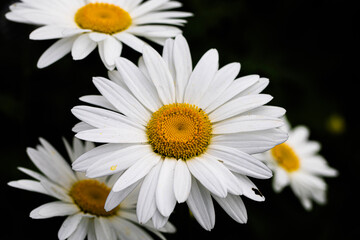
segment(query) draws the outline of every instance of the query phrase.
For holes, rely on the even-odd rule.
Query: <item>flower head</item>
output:
[[[205,53],[193,70],[190,51],[185,38],[179,34],[174,40],[170,39],[166,41],[162,56],[150,47],[146,46],[137,66],[122,57],[115,60],[117,70],[109,73],[110,80],[99,77],[94,78],[94,83],[102,96],[85,96],[80,99],[98,107],[76,106],[71,112],[82,121],[74,127],[78,138],[105,144],[98,147],[79,157],[73,164],[73,170],[84,171],[88,177],[95,177],[111,175],[125,170],[113,187],[105,206],[107,210],[113,210],[115,199],[127,194],[127,190],[139,185],[140,189],[137,207],[137,215],[140,222],[146,222],[151,218],[157,222],[156,226],[163,224],[159,219],[167,219],[175,208],[176,202],[186,202],[197,220],[207,230],[213,229],[215,218],[212,197],[216,200],[234,220],[244,223],[248,219],[240,194],[261,202],[264,198],[247,176],[263,179],[271,177],[272,173],[267,166],[250,155],[268,150],[287,139],[287,134],[278,128],[284,124],[280,118],[286,111],[280,107],[262,106],[273,98],[266,94],[258,94],[268,85],[268,80],[257,75],[236,78],[240,70],[240,63],[231,63],[219,69],[218,50],[212,49]]]
[[[137,188],[125,199],[121,199],[119,204],[111,211],[105,211],[104,206],[109,193],[114,182],[118,178],[115,175],[108,178],[100,178],[92,179],[86,178],[84,174],[73,172],[68,164],[62,156],[44,139],[40,139],[41,144],[36,149],[28,148],[27,152],[31,160],[42,173],[38,173],[29,169],[18,168],[23,172],[34,178],[36,180],[20,180],[9,182],[10,186],[30,191],[38,192],[48,195],[58,200],[44,204],[36,208],[30,213],[30,217],[37,219],[43,219],[58,216],[67,216],[58,233],[58,239],[85,239],[86,235],[90,239],[152,239],[149,234],[138,225],[135,213],[136,199],[138,192]],[[73,148],[65,141],[67,151],[72,161],[85,152],[90,150],[95,146],[87,141],[84,145],[79,139],[74,139]],[[163,237],[161,233],[149,222],[142,226],[159,236]],[[169,223],[160,231],[167,232],[174,232],[175,228]]]
[[[192,16],[192,14],[185,12],[171,10],[181,6],[180,2],[168,0],[150,0],[143,2],[143,0],[31,0],[33,1],[23,0],[10,6],[11,11],[6,14],[7,19],[17,22],[38,25],[42,26],[34,30],[30,35],[30,39],[37,40],[60,39],[43,53],[38,62],[38,67],[43,68],[55,62],[70,52],[74,60],[80,60],[86,57],[97,47],[102,61],[108,69],[113,69],[115,65],[115,58],[121,55],[123,43],[140,52],[146,43],[139,36],[163,45],[166,39],[175,36],[182,32],[179,28],[171,25],[181,26],[187,21],[181,18]]]
[[[309,134],[308,128],[304,126],[298,126],[292,129],[291,130],[288,121],[284,127],[289,131],[289,139],[285,142],[264,153],[256,155],[260,160],[265,162],[274,173],[273,184],[274,191],[279,192],[285,187],[289,185],[295,194],[299,199],[304,208],[308,210],[312,210],[312,200],[320,204],[324,204],[326,201],[326,192],[327,186],[322,177],[336,177],[338,171],[328,166],[327,161],[320,155],[318,153],[320,149],[320,144],[316,141],[312,141],[308,140]]]

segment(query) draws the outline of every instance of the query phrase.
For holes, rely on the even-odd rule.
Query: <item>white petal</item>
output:
[[[186,40],[182,35],[178,35],[175,39],[173,50],[173,59],[175,68],[176,80],[176,98],[177,102],[183,102],[184,93],[188,83],[190,76],[192,72],[192,62],[190,50],[188,44]]]
[[[176,203],[176,201],[174,193],[174,172],[175,166],[177,161],[174,159],[165,158],[163,161],[159,175],[156,191],[156,200],[157,208],[161,214],[165,217],[169,217],[173,210],[174,210]]]
[[[82,218],[76,229],[68,239],[69,240],[84,240],[88,232],[89,219],[87,218]]]
[[[283,108],[275,106],[271,106],[267,105],[268,106],[262,106],[252,110],[246,112],[246,114],[251,115],[260,115],[277,118],[283,117],[286,112],[287,111]]]
[[[45,25],[35,30],[30,34],[29,38],[33,40],[40,40],[53,39],[70,37],[74,35],[80,34],[87,31],[88,30],[80,29],[68,29],[63,27],[51,25]]]
[[[190,193],[191,187],[191,175],[185,161],[181,160],[178,160],[175,167],[174,176],[174,192],[176,199],[179,203],[185,202],[187,199]]]
[[[48,66],[60,59],[70,52],[72,47],[73,43],[77,37],[70,37],[68,38],[64,38],[57,41],[52,45],[43,53],[38,61],[37,66],[39,68],[43,68]]]
[[[135,50],[141,53],[145,44],[148,44],[144,42],[144,41],[137,37],[132,34],[130,34],[126,32],[122,32],[113,36],[115,37],[122,42]]]
[[[76,215],[72,215],[66,218],[58,232],[58,238],[62,240],[62,239],[66,239],[75,231],[79,224],[82,218],[82,215],[80,214],[74,214]]]
[[[135,188],[139,185],[140,181],[137,181],[134,183],[122,190],[117,192],[111,191],[108,196],[106,200],[104,208],[106,211],[110,211],[116,207],[127,197],[133,192]]]
[[[71,111],[77,118],[97,128],[126,128],[131,127],[129,128],[135,127],[141,130],[145,131],[145,126],[135,123],[125,116],[121,114],[111,111],[99,108],[86,106],[75,106]]]
[[[71,51],[72,56],[74,60],[79,60],[83,59],[89,55],[97,46],[97,43],[90,39],[88,34],[81,34],[74,42]]]
[[[203,187],[195,178],[192,178],[192,185],[190,194],[186,202],[189,208],[193,214],[196,219],[203,228],[209,231],[214,227],[215,221],[215,213],[213,203],[211,197],[210,192]]]
[[[8,183],[9,186],[25,190],[36,192],[44,194],[48,194],[46,190],[39,182],[32,180],[18,180],[16,181],[12,181]]]
[[[134,164],[145,155],[152,151],[151,147],[147,145],[133,145],[118,151],[110,155],[103,157],[101,160],[97,161],[88,167],[86,174],[87,177],[94,178],[111,175],[117,173],[130,167]]]
[[[221,161],[225,163],[223,164],[228,167],[232,171],[245,175],[253,177],[262,179],[267,178],[271,178],[272,174],[271,170],[263,163],[250,155],[233,148],[232,148],[213,144],[209,146],[207,153],[212,156]]]
[[[177,79],[175,77],[175,70],[173,52],[174,44],[174,40],[171,38],[170,38],[165,41],[165,42],[162,53],[162,57],[167,65],[173,79]]]
[[[228,215],[236,221],[240,223],[246,223],[247,221],[247,212],[244,204],[240,196],[239,196],[228,194],[229,195],[225,198],[220,198],[214,195],[213,196],[213,197],[218,203],[226,212]]]
[[[145,14],[157,8],[167,2],[169,0],[154,0],[150,1],[147,1],[139,6],[133,10],[132,10],[130,14],[132,18],[136,18]]]
[[[240,174],[234,173],[235,178],[236,177],[240,184],[243,190],[243,195],[255,201],[264,201],[265,199],[265,198],[261,193],[256,186],[249,178],[245,176]]]
[[[190,103],[198,105],[202,97],[208,88],[209,85],[218,70],[219,64],[219,57],[218,53],[216,49],[211,49],[205,53],[199,61],[195,67],[189,79],[184,95],[184,102]]]
[[[120,56],[122,50],[122,46],[121,42],[120,42],[113,37],[108,37],[103,41],[104,47],[104,56],[105,60],[108,65],[113,66],[115,63],[115,59]]]
[[[53,202],[47,203],[31,211],[30,216],[32,218],[40,219],[41,218],[49,218],[57,216],[62,216],[71,215],[76,213],[80,211],[79,210],[77,206],[73,204],[69,203],[66,203],[59,201],[55,202]]]
[[[215,161],[212,159],[205,156],[200,157],[185,161],[192,175],[200,182],[211,192],[221,197],[225,197],[227,194],[227,187],[225,183],[221,178],[223,177],[219,174]]]
[[[288,134],[280,129],[270,129],[268,130],[252,132],[246,132],[231,134],[217,135],[212,138],[212,142],[213,144],[225,146],[235,148],[246,153],[251,154],[259,153],[264,152],[283,142],[287,140]]]
[[[149,220],[154,214],[156,210],[156,199],[155,195],[158,182],[159,175],[162,163],[162,161],[160,161],[156,166],[151,169],[151,170],[144,179],[144,180],[141,186],[138,198],[137,206],[136,211],[138,220],[140,224],[142,224],[148,222]]]
[[[143,55],[144,61],[148,70],[150,77],[154,84],[158,92],[160,98],[163,104],[170,104],[175,102],[175,88],[173,79],[167,65],[162,57],[152,48],[148,46],[144,47]]]
[[[107,219],[102,217],[97,217],[99,218],[94,218],[94,223],[96,238],[99,239],[116,240],[116,236],[111,227]]]
[[[257,95],[251,95],[237,98],[226,103],[211,113],[209,115],[209,119],[210,117],[212,123],[214,123],[225,119],[230,118],[242,113],[253,109],[257,107],[259,107],[271,101],[272,97],[269,95],[264,94],[261,94]]]
[[[205,108],[206,112],[209,113],[230,100],[231,99],[235,98],[237,95],[256,83],[259,79],[259,75],[251,75],[243,77],[237,79],[232,82],[231,83],[229,87],[228,87],[215,99],[212,102],[209,106]]]
[[[79,138],[83,140],[96,142],[101,143],[143,143],[147,142],[147,137],[144,131],[138,129],[133,127],[128,126],[127,128],[121,128],[123,129],[115,128],[111,128],[93,129],[80,132],[75,135],[78,139]]]
[[[240,70],[240,64],[238,63],[231,63],[223,67],[218,71],[216,73],[213,79],[210,83],[209,87],[199,102],[199,106],[204,109],[208,107],[212,102],[218,98],[221,94],[234,80],[238,74]]]
[[[123,88],[115,83],[111,81],[100,78],[94,78],[93,81],[95,85],[104,97],[117,109],[126,116],[130,117],[141,124],[145,126],[151,117],[150,113],[127,91]]]
[[[158,210],[156,210],[152,218],[152,222],[154,226],[156,229],[160,229],[163,228],[168,221],[168,217],[163,216]]]
[[[158,155],[153,153],[151,153],[144,156],[144,157],[140,159],[133,165],[128,169],[125,172],[118,180],[114,185],[113,187],[113,191],[117,192],[127,187],[137,181],[141,179],[146,175],[147,175],[152,168],[160,161],[161,157],[161,156]]]
[[[90,104],[104,108],[111,110],[116,111],[116,110],[113,105],[110,104],[105,97],[104,97],[100,95],[87,95],[79,98],[79,100]]]
[[[127,86],[138,100],[146,107],[153,112],[157,111],[162,105],[159,98],[156,90],[154,86],[143,74],[138,67],[128,60],[124,58],[118,58],[116,61],[116,66],[123,80]]]
[[[265,130],[273,128],[280,127],[284,124],[281,119],[262,116],[260,115],[244,115],[242,116],[235,117],[218,122],[213,125],[213,134],[225,134],[241,132],[245,132]]]
[[[286,171],[280,167],[275,170],[274,175],[272,182],[273,188],[275,192],[280,192],[285,186],[289,185],[290,180],[288,175]]]
[[[119,217],[115,217],[112,222],[113,224],[113,228],[116,232],[119,237],[119,239],[126,240],[136,240],[134,239],[143,240],[152,240],[152,239],[149,234],[136,225],[129,221]]]

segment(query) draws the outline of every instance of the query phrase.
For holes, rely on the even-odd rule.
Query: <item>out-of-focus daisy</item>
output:
[[[289,139],[285,142],[264,153],[255,155],[261,160],[265,162],[274,173],[273,182],[273,188],[275,192],[279,192],[285,187],[289,185],[295,194],[299,199],[304,208],[308,210],[312,209],[312,200],[320,204],[324,204],[326,201],[326,193],[327,185],[321,177],[332,177],[337,176],[337,170],[334,169],[328,166],[327,161],[319,154],[320,146],[319,141],[308,141],[309,133],[308,127],[302,126],[298,126],[292,129],[291,130],[288,122],[284,127],[289,133]]]
[[[262,201],[263,197],[247,176],[264,179],[272,176],[271,169],[250,155],[268,150],[287,139],[287,134],[278,128],[284,124],[279,118],[286,112],[282,108],[271,106],[262,106],[273,98],[268,94],[258,94],[268,85],[268,79],[253,75],[235,79],[240,70],[240,63],[231,63],[219,69],[218,50],[212,49],[205,53],[193,70],[190,51],[185,38],[181,35],[166,41],[162,56],[149,46],[145,46],[138,66],[122,57],[115,60],[117,71],[110,72],[110,77],[113,81],[99,77],[94,78],[94,84],[103,96],[84,96],[81,100],[103,107],[77,106],[71,110],[82,122],[74,127],[78,138],[105,144],[96,148],[81,156],[73,163],[73,170],[85,171],[88,177],[107,176],[126,170],[114,185],[106,204],[106,209],[111,211],[116,205],[116,200],[136,185],[141,184],[137,208],[137,215],[140,222],[147,222],[150,218],[167,219],[172,212],[177,202],[186,202],[197,220],[207,230],[213,229],[215,218],[212,197],[218,202],[229,215],[239,222],[246,222],[247,218],[245,207],[239,195],[244,195],[252,199]]]
[[[104,211],[104,205],[107,197],[113,184],[117,177],[90,179],[86,178],[83,173],[76,173],[72,171],[69,165],[61,155],[44,139],[40,139],[41,145],[38,145],[36,149],[28,148],[27,153],[32,161],[41,173],[36,172],[29,169],[18,168],[23,172],[34,178],[36,180],[20,180],[9,182],[10,186],[22,189],[42,193],[53,197],[58,200],[44,204],[35,209],[30,213],[30,217],[37,219],[42,219],[60,216],[67,216],[58,233],[58,239],[85,239],[86,235],[90,239],[98,239],[102,240],[107,239],[144,239],[151,240],[152,238],[137,222],[135,211],[136,201],[138,192],[136,189],[125,199],[111,211]],[[84,144],[79,139],[74,139],[73,148],[65,141],[67,151],[72,161],[85,152],[93,148],[93,144],[88,142]],[[143,227],[164,239],[164,237],[150,222],[143,226]],[[174,232],[175,228],[169,223],[159,230],[165,232]]]
[[[140,0],[23,0],[10,6],[11,11],[6,14],[7,19],[17,22],[38,25],[42,26],[34,30],[30,35],[30,39],[36,40],[59,39],[48,49],[43,53],[38,62],[37,67],[43,68],[55,62],[70,52],[74,60],[80,60],[86,57],[98,46],[99,54],[105,66],[109,69],[113,69],[115,65],[115,58],[120,56],[123,48],[123,43],[137,51],[141,52],[145,43],[139,36],[157,43],[163,45],[166,39],[175,36],[182,32],[179,28],[174,26],[181,26],[187,21],[181,18],[192,16],[192,14],[185,12],[171,10],[181,6],[180,2],[168,0],[150,0],[146,1]]]

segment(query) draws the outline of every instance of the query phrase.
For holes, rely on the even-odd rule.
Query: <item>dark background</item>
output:
[[[254,180],[266,198],[265,202],[260,203],[244,198],[249,217],[248,224],[237,224],[216,204],[216,227],[210,232],[205,231],[189,215],[185,204],[178,205],[170,219],[178,229],[178,234],[166,236],[170,239],[359,239],[358,226],[359,203],[358,196],[359,149],[358,104],[358,61],[359,26],[355,24],[355,17],[360,10],[355,1],[326,0],[304,1],[212,0],[185,0],[183,9],[196,14],[183,29],[190,46],[194,64],[210,48],[218,48],[220,55],[220,66],[236,61],[242,64],[241,76],[255,73],[270,79],[270,86],[264,91],[275,97],[271,104],[286,107],[288,118],[293,125],[305,124],[311,131],[310,139],[319,141],[322,145],[321,153],[328,161],[331,166],[339,170],[339,177],[325,179],[329,186],[328,204],[324,206],[314,205],[313,211],[306,212],[288,187],[280,194],[273,193],[270,180]],[[36,62],[40,56],[54,41],[31,41],[28,37],[34,26],[7,21],[4,17],[11,0],[2,0],[0,11],[0,46],[1,60],[0,115],[2,131],[1,138],[1,210],[3,222],[0,239],[57,239],[57,234],[64,217],[41,220],[29,219],[29,211],[44,203],[52,201],[50,197],[9,187],[5,184],[12,180],[29,178],[17,170],[17,166],[35,169],[25,153],[26,147],[36,147],[39,135],[50,141],[59,151],[65,155],[61,137],[72,138],[71,128],[77,121],[70,111],[73,106],[78,105],[80,96],[97,93],[91,81],[92,76],[107,76],[96,50],[83,61],[73,61],[69,55],[45,69],[36,69]],[[135,61],[141,55],[124,46],[123,56]],[[342,123],[338,130],[328,126],[334,118]]]

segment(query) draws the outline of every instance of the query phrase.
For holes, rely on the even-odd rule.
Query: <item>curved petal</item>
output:
[[[176,200],[180,203],[185,202],[187,199],[190,193],[191,187],[191,175],[189,170],[186,164],[186,162],[180,159],[181,160],[178,160],[175,167],[174,176],[174,192]]]

